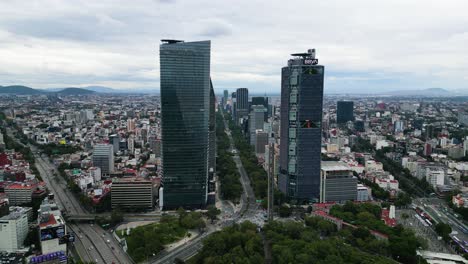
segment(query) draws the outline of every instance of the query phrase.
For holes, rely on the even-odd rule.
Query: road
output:
[[[105,232],[102,228],[96,225],[92,226],[89,224],[77,224],[75,225],[67,224],[70,229],[76,234],[76,239],[75,243],[76,249],[83,261],[102,263],[134,263],[118,244],[118,243],[110,234]],[[57,169],[47,159],[40,156],[37,151],[37,147],[30,146],[34,154],[37,168],[42,178],[50,189],[54,194],[57,205],[68,214],[86,215],[88,213],[80,204],[74,195],[68,189],[65,182],[60,176],[54,176],[54,174],[59,175]]]
[[[428,212],[430,216],[434,218],[437,222],[443,222],[450,225],[453,231],[457,232],[456,236],[462,240],[468,241],[468,227],[459,219],[452,213],[452,209],[449,208],[444,201],[438,198],[422,198],[415,201],[418,206]]]
[[[197,254],[199,250],[203,247],[203,239],[214,232],[224,227],[248,220],[254,222],[258,222],[259,216],[264,214],[263,213],[256,201],[254,192],[250,184],[250,180],[247,173],[244,168],[234,144],[233,138],[225,120],[226,134],[228,135],[230,142],[230,149],[234,152],[233,158],[241,178],[240,178],[243,189],[243,193],[241,199],[241,209],[237,212],[233,213],[232,217],[220,220],[218,226],[209,226],[207,231],[183,245],[169,252],[164,251],[148,263],[173,264],[176,258],[186,260]]]

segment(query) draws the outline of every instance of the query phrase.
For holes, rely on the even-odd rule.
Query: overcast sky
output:
[[[0,0],[0,85],[21,84],[39,88],[97,85],[123,89],[138,88],[159,88],[159,39],[212,40],[211,73],[215,88],[247,87],[254,92],[280,92],[280,70],[286,63],[292,53],[303,52],[310,48],[316,48],[319,62],[326,67],[325,90],[329,92],[361,92],[438,87],[454,90],[468,90],[468,1],[396,0],[387,1],[365,0],[335,0],[317,1],[271,0],[267,1],[241,0],[152,0],[112,0],[66,1]]]

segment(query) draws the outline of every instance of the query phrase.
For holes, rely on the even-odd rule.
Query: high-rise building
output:
[[[236,106],[235,119],[237,124],[241,124],[240,123],[242,119],[246,119],[249,113],[249,100],[248,89],[246,88],[238,88],[236,91]]]
[[[288,65],[282,68],[281,113],[281,125],[280,172],[278,178],[278,185],[281,191],[291,198],[299,202],[306,201],[318,201],[320,193],[321,133],[324,74],[324,67],[320,65],[315,57],[315,50],[311,49],[306,53],[292,54],[293,58],[288,61]]]
[[[118,134],[114,134],[109,136],[109,144],[112,144],[113,146],[113,151],[115,155],[119,150],[120,148],[119,146],[120,140],[120,136]]]
[[[251,106],[258,105],[263,105],[267,111],[265,111],[264,116],[264,121],[266,122],[268,121],[268,117],[270,110],[269,112],[269,108],[268,97],[252,97]]]
[[[216,99],[214,92],[213,86],[211,80],[210,81],[210,95],[209,116],[209,164],[208,166],[209,172],[214,172],[216,169],[216,113],[215,109]]]
[[[353,110],[354,104],[352,101],[338,101],[337,104],[337,123],[345,123],[349,121],[353,121],[354,119],[354,114]]]
[[[108,175],[114,171],[114,158],[113,145],[105,144],[97,144],[94,146],[92,160],[93,160],[93,164],[95,167],[99,167],[101,170],[102,175]]]
[[[229,98],[229,94],[228,90],[224,90],[223,99],[223,107],[224,109],[226,105]]]
[[[176,208],[180,207],[195,208],[205,207],[207,200],[207,195],[209,148],[210,94],[210,41],[186,42],[171,40],[163,40],[160,49],[160,69],[162,149],[163,182],[163,204],[163,208]]]
[[[257,155],[259,154],[263,154],[265,153],[265,149],[268,144],[268,133],[263,131],[264,130],[257,130],[255,136],[255,151]]]
[[[256,136],[256,131],[260,129],[262,130],[264,127],[264,113],[268,110],[262,105],[253,105],[250,113],[249,122],[250,144],[253,146],[257,145],[256,144],[255,140]]]

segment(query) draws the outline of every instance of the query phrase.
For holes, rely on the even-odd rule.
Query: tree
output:
[[[222,212],[219,209],[212,205],[211,205],[206,209],[208,209],[207,214],[207,215],[211,221],[212,224],[213,222],[213,221],[217,219],[217,216]]]
[[[116,225],[123,221],[123,213],[118,209],[116,209],[112,211],[111,216],[111,225]]]
[[[437,223],[435,226],[435,230],[438,235],[442,237],[445,241],[448,241],[450,237],[449,236],[449,235],[452,231],[452,229],[450,225],[440,222],[442,223]]]
[[[285,205],[281,205],[279,208],[279,213],[280,217],[288,217],[290,216],[292,212],[292,208],[289,208],[291,207]]]

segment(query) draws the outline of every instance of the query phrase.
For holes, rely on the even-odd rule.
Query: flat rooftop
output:
[[[337,161],[322,161],[321,164],[321,170],[326,171],[350,171],[351,169],[346,163]]]

